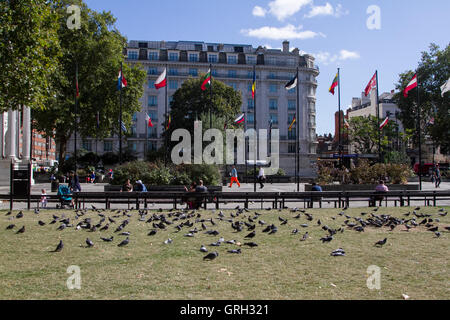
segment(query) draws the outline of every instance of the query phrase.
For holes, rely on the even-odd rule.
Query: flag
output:
[[[167,131],[170,127],[171,121],[171,115],[169,115],[167,123],[166,129]]]
[[[369,83],[365,89],[365,96],[367,97],[372,89],[378,85],[377,82],[377,78],[376,80],[377,73],[375,73],[371,79]]]
[[[166,67],[163,72],[157,79],[155,82],[155,88],[158,89],[165,87],[167,85],[166,76]]]
[[[404,96],[405,98],[408,97],[408,92],[417,87],[417,74],[415,74],[411,81],[408,84],[404,90]]]
[[[291,131],[293,127],[293,126],[296,122],[296,117],[294,116],[293,120],[289,127],[289,131]]]
[[[146,120],[148,127],[153,127],[153,126],[151,118],[147,113],[146,116]]]
[[[124,76],[122,72],[122,68],[119,72],[118,79],[118,90],[122,90],[120,89],[123,88],[127,86],[127,81]]]
[[[96,117],[97,129],[101,128],[100,127],[100,118],[99,111],[97,111]]]
[[[450,91],[450,78],[440,87],[441,89],[441,95],[443,98],[445,93]]]
[[[203,78],[203,81],[201,86],[201,90],[204,91],[211,86],[211,70],[209,69],[207,73]]]
[[[350,126],[346,118],[344,118],[344,126],[348,129]]]
[[[255,99],[256,85],[256,72],[254,69],[253,76],[252,91],[252,98]]]
[[[297,84],[297,74],[294,78],[285,85],[286,90],[290,90],[296,88]]]
[[[337,73],[333,81],[329,90],[329,92],[333,94],[333,95],[335,94],[335,90],[334,90],[338,85],[338,75]]]
[[[379,129],[381,130],[387,125],[389,121],[389,117],[385,117],[387,118],[380,124],[380,128]]]
[[[120,122],[121,127],[123,132],[127,132],[127,129],[124,123],[122,122]]]
[[[237,124],[243,123],[245,120],[245,114],[240,115],[238,118],[236,118],[234,122]]]

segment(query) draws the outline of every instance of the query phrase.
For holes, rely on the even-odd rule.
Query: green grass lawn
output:
[[[307,299],[402,299],[402,294],[407,294],[412,299],[450,299],[450,274],[449,263],[450,233],[443,228],[450,225],[450,214],[444,217],[438,215],[438,208],[423,208],[416,212],[431,215],[442,234],[439,239],[423,225],[406,232],[403,224],[393,229],[367,227],[363,233],[352,230],[343,224],[347,217],[338,215],[341,209],[311,209],[306,212],[313,214],[313,221],[307,221],[303,212],[300,219],[293,219],[300,212],[255,210],[241,213],[234,221],[246,221],[257,212],[262,215],[256,220],[256,237],[250,240],[243,239],[249,232],[246,227],[239,234],[233,230],[229,222],[219,220],[218,211],[197,211],[189,221],[194,222],[200,212],[202,220],[214,217],[215,225],[205,221],[208,230],[217,230],[221,234],[213,236],[200,231],[192,238],[184,237],[188,232],[196,227],[201,231],[201,223],[194,223],[193,227],[185,227],[178,233],[174,226],[187,220],[176,221],[165,230],[159,230],[155,236],[147,236],[153,225],[140,220],[137,210],[130,211],[129,224],[122,230],[131,232],[129,245],[122,247],[117,246],[125,237],[113,232],[126,217],[120,212],[101,211],[108,217],[120,215],[107,231],[75,230],[76,224],[87,217],[91,217],[93,226],[99,222],[98,212],[90,210],[76,221],[74,210],[41,211],[39,215],[24,211],[24,218],[16,219],[17,210],[5,217],[7,211],[0,211],[0,299],[216,299],[220,300],[239,299],[272,299],[276,300]],[[367,286],[367,269],[371,264],[381,267],[381,290],[370,290]],[[66,283],[68,277],[67,268],[73,264],[81,268],[81,289],[68,290]],[[240,246],[222,243],[219,247],[208,246],[221,237],[242,243],[252,241],[258,244],[256,248],[241,246],[242,254],[231,254],[226,251]],[[404,219],[413,218],[402,216],[415,208],[380,208],[376,215],[387,214]],[[331,242],[323,244],[319,239],[328,233],[321,228],[324,224],[335,229],[344,226],[345,232],[336,234]],[[74,226],[61,231],[56,230],[61,223],[50,224],[53,214],[67,216]],[[368,219],[373,209],[346,209],[346,215]],[[220,254],[214,261],[203,261],[204,254],[199,249],[203,243],[210,252],[216,251]],[[266,227],[258,224],[258,219],[277,226],[279,231],[271,236],[261,231]],[[329,254],[337,248],[344,248],[346,256],[334,257]],[[374,243],[387,237],[387,245],[377,249]],[[63,251],[53,252],[60,240],[64,241]],[[169,212],[149,211],[146,220],[155,213],[168,216]],[[85,241],[88,236],[94,243],[94,248],[87,248]],[[236,210],[224,211],[225,219],[230,219]],[[307,230],[310,238],[303,242],[299,240]],[[103,242],[99,238],[113,236],[113,242]],[[279,216],[288,220],[287,225],[280,225]],[[27,230],[21,234],[15,234],[24,224]],[[9,224],[16,224],[12,230],[5,230]],[[173,239],[173,244],[163,244],[169,238]],[[291,231],[299,228],[299,233],[292,236]],[[38,226],[39,220],[46,222],[45,226]],[[306,223],[310,226],[304,228],[299,225]],[[318,227],[318,218],[323,223]],[[363,210],[369,214],[361,216]],[[416,218],[418,223],[424,219]]]

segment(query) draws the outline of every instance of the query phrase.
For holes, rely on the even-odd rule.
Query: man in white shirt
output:
[[[264,188],[264,184],[263,183],[266,179],[264,172],[264,170],[261,166],[259,169],[258,180],[259,184],[260,182],[260,187],[261,189]]]

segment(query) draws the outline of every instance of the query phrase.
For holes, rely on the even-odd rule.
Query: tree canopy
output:
[[[442,98],[440,87],[450,78],[450,44],[441,50],[436,44],[431,44],[429,48],[429,52],[422,52],[422,57],[420,62],[416,71],[409,70],[400,74],[396,88],[399,92],[395,97],[396,102],[401,111],[400,118],[405,128],[416,130],[417,116],[417,90],[419,90],[419,99],[421,114],[421,127],[422,131],[429,135],[436,145],[441,147],[441,153],[450,154],[450,116],[449,112],[450,104],[450,94],[446,93]],[[416,72],[418,76],[418,81],[419,87],[410,92],[406,99],[403,95],[403,90]],[[430,124],[431,118],[434,118],[434,124]],[[415,137],[415,142],[417,145],[417,137]]]
[[[61,53],[57,33],[58,26],[57,15],[46,0],[23,1],[9,0],[0,2],[0,63],[1,67],[0,80],[0,112],[4,112],[10,109],[18,109],[22,104],[35,109],[44,109],[46,97],[52,94],[49,76],[55,73],[58,63],[57,58]]]
[[[102,138],[110,136],[119,130],[119,92],[117,87],[120,65],[124,61],[123,50],[126,44],[126,40],[115,27],[116,20],[110,12],[97,12],[90,9],[81,1],[72,1],[59,1],[54,3],[55,11],[59,17],[58,38],[61,49],[61,56],[58,61],[57,69],[51,74],[50,81],[54,94],[47,96],[46,103],[49,110],[35,110],[32,115],[35,128],[44,132],[49,136],[55,136],[56,140],[60,147],[59,161],[64,162],[68,139],[74,132],[78,117],[78,133],[83,137],[95,137]],[[123,73],[129,85],[122,90],[123,99],[122,106],[122,115],[123,121],[129,129],[133,113],[140,110],[139,100],[143,94],[143,87],[146,74],[141,68],[133,67],[123,64]],[[81,8],[81,28],[72,30],[67,27],[67,17],[66,8],[73,3]],[[76,66],[78,64],[78,81],[79,93],[77,115],[75,113],[75,102],[76,88],[75,84]],[[99,126],[97,129],[97,113],[99,117]]]

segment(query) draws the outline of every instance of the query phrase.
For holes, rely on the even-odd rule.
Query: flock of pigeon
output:
[[[220,233],[216,227],[218,223],[228,223],[235,234],[244,234],[242,243],[236,240],[226,240],[222,237],[206,246],[201,244],[199,251],[205,255],[202,260],[214,260],[220,255],[216,250],[207,247],[216,248],[222,245],[232,245],[234,249],[226,250],[230,254],[242,254],[241,246],[252,248],[259,246],[253,239],[259,234],[273,235],[278,232],[279,228],[287,228],[288,219],[278,216],[279,226],[266,223],[262,218],[262,214],[238,207],[232,212],[226,214],[222,211],[217,212],[213,209],[211,218],[204,218],[201,211],[189,210],[176,210],[172,209],[165,213],[160,208],[159,213],[152,213],[147,210],[116,210],[108,211],[92,207],[91,213],[96,213],[99,220],[94,222],[92,217],[86,217],[90,212],[86,209],[78,209],[69,213],[74,213],[74,218],[68,218],[64,212],[59,216],[53,214],[49,225],[58,225],[56,230],[63,231],[69,228],[91,232],[92,236],[97,232],[101,241],[112,243],[116,235],[127,237],[117,244],[118,248],[129,245],[131,232],[125,231],[134,213],[139,222],[144,222],[152,227],[147,236],[151,237],[161,232],[182,232],[186,238],[192,238],[199,234],[205,234],[209,236],[218,237]],[[387,228],[392,231],[402,225],[405,231],[422,226],[439,238],[442,231],[436,223],[440,223],[440,218],[428,214],[420,213],[421,208],[417,207],[414,211],[405,213],[402,218],[397,218],[390,215],[377,214],[379,208],[375,208],[372,212],[361,212],[359,217],[352,217],[346,213],[347,207],[337,215],[340,217],[330,217],[334,221],[341,217],[343,221],[339,227],[332,228],[326,225],[305,210],[295,208],[290,210],[294,222],[302,218],[306,219],[307,223],[299,224],[299,228],[306,229],[314,226],[322,229],[325,233],[319,240],[323,243],[329,243],[346,230],[357,232],[363,232],[368,228]],[[11,211],[5,214],[12,220],[18,221],[25,215],[21,210],[15,217]],[[330,253],[331,256],[345,256],[346,252],[341,247]],[[61,252],[65,246],[61,239],[53,252]],[[389,239],[385,238],[376,242],[374,246],[383,247]],[[95,246],[93,241],[87,236],[86,241],[86,248],[91,248]],[[308,231],[300,237],[299,241],[307,241],[310,237]],[[445,217],[448,213],[441,208],[436,214],[441,217]],[[22,235],[26,230],[24,225],[15,232]],[[114,232],[110,237],[100,236],[109,230]],[[294,236],[301,232],[296,228],[289,233]],[[10,230],[16,229],[16,224],[11,224],[5,229]],[[168,246],[174,241],[169,238],[163,242]],[[46,226],[46,222],[39,220],[37,225]],[[40,215],[39,209],[35,209],[34,214]],[[450,226],[445,226],[445,230],[450,232]]]

